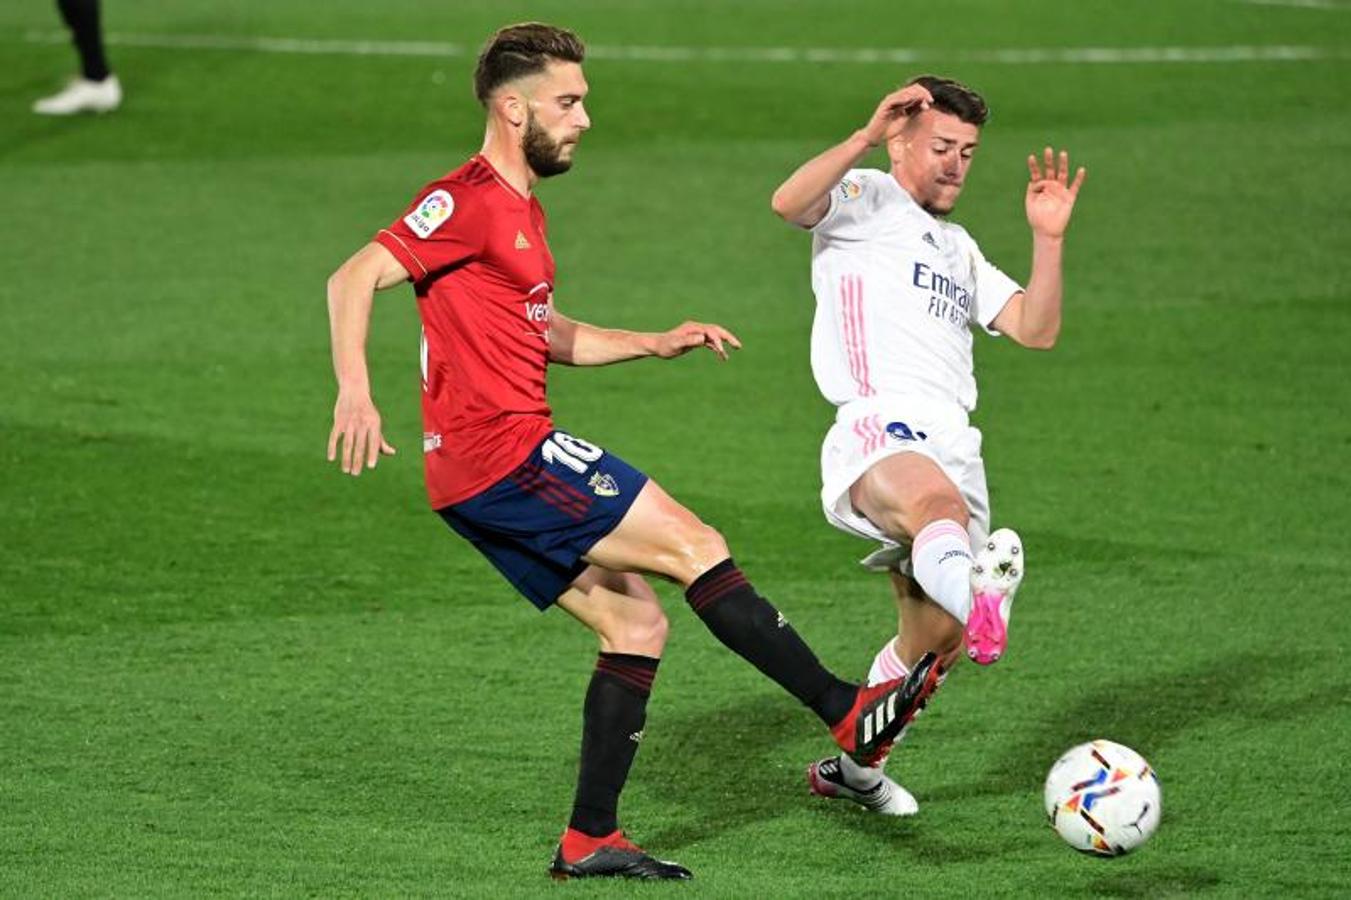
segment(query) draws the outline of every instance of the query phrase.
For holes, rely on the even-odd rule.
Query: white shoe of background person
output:
[[[87,112],[104,113],[116,110],[122,101],[122,90],[118,79],[114,74],[101,81],[91,81],[81,77],[72,79],[62,91],[33,103],[33,112],[43,115],[64,116]]]

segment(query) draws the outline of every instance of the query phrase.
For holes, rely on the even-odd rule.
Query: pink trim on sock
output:
[[[911,668],[905,664],[896,651],[894,642],[887,646],[889,662],[893,663],[893,668],[897,677],[902,678],[906,677],[910,674]]]
[[[909,670],[900,659],[896,653],[894,639],[882,648],[875,658],[880,672],[889,680],[899,679],[908,676]]]
[[[937,538],[949,536],[957,538],[968,547],[970,546],[970,537],[967,531],[952,519],[945,519],[931,523],[923,528],[915,537],[912,543],[912,558],[921,548]]]

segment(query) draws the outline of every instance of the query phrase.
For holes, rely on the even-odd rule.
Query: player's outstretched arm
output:
[[[605,329],[571,319],[556,312],[551,315],[549,335],[549,357],[552,362],[576,366],[596,366],[651,356],[674,358],[700,347],[707,347],[722,359],[728,359],[728,348],[740,349],[741,343],[737,337],[720,325],[688,321],[666,332],[652,333]]]
[[[397,451],[383,437],[379,412],[372,401],[365,349],[374,292],[407,281],[407,272],[389,251],[373,241],[348,259],[328,280],[327,291],[333,362],[338,385],[338,396],[334,411],[334,420],[327,447],[327,460],[339,460],[342,472],[355,476],[360,475],[363,465],[374,469],[381,453],[392,455]]]
[[[829,193],[848,171],[873,149],[898,134],[910,117],[928,108],[932,102],[932,95],[922,85],[913,84],[891,93],[881,101],[867,124],[844,141],[807,162],[791,175],[773,194],[771,207],[775,213],[788,222],[809,229],[819,223],[829,209]]]
[[[1071,182],[1068,151],[1055,152],[1047,146],[1040,166],[1035,155],[1027,157],[1030,175],[1025,201],[1027,218],[1033,234],[1032,267],[1025,292],[1014,296],[992,323],[995,328],[1024,346],[1036,349],[1051,349],[1056,342],[1060,330],[1063,283],[1062,263],[1064,238],[1079,190],[1086,176],[1086,170],[1080,166]]]

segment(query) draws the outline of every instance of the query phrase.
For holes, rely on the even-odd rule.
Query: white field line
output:
[[[1295,8],[1331,10],[1351,10],[1351,3],[1346,0],[1239,0],[1250,5],[1271,6]]]
[[[757,63],[846,63],[853,64],[976,63],[1017,65],[1059,63],[1073,64],[1236,63],[1255,62],[1296,62],[1351,59],[1351,47],[1324,47],[1305,45],[1240,45],[1234,46],[1014,48],[947,50],[912,48],[847,48],[620,46],[596,45],[588,47],[589,59],[673,63],[698,62]],[[111,33],[104,37],[109,45],[177,50],[198,49],[293,54],[448,58],[472,55],[477,50],[461,44],[426,41],[378,41],[218,35],[167,35]],[[66,31],[26,32],[25,42],[65,44],[71,39]]]

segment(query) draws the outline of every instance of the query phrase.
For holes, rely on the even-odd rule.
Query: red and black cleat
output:
[[[594,838],[569,828],[559,845],[548,873],[556,880],[590,877],[620,877],[625,878],[686,880],[692,878],[692,872],[677,863],[655,859],[625,838],[622,832],[618,830],[602,838]]]
[[[916,664],[907,677],[871,686],[860,686],[854,706],[846,716],[831,729],[837,745],[862,765],[872,766],[885,756],[903,729],[927,703],[943,672],[935,653],[926,653]]]

